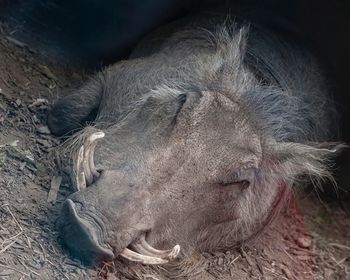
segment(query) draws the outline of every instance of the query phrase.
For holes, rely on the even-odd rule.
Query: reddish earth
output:
[[[147,267],[142,268],[118,260],[113,263],[106,263],[97,268],[87,268],[71,258],[61,245],[55,226],[61,203],[72,190],[64,177],[58,190],[60,178],[59,167],[60,163],[56,147],[60,144],[60,140],[50,135],[45,123],[45,118],[50,104],[69,89],[77,87],[85,78],[83,71],[52,62],[29,49],[19,42],[0,35],[0,280],[15,279],[125,279],[139,269],[147,272]],[[178,279],[350,279],[350,214],[335,204],[324,204],[314,195],[299,194],[264,233],[252,242],[238,249],[222,253],[198,255],[187,260],[192,270],[190,278],[183,276]],[[172,279],[172,275],[167,274],[165,270],[158,270],[163,272],[163,278],[145,274],[140,279]]]

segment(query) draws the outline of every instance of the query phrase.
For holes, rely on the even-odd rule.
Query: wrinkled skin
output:
[[[78,130],[87,120],[92,121],[94,128],[88,127],[72,137],[72,152],[76,154],[79,148],[94,131],[104,131],[105,137],[97,141],[94,162],[100,174],[84,188],[70,196],[64,204],[60,221],[60,229],[65,242],[73,254],[91,264],[117,257],[125,248],[130,247],[144,234],[148,243],[155,248],[168,249],[178,243],[184,252],[190,248],[200,251],[222,250],[233,247],[256,235],[271,219],[285,200],[289,189],[302,174],[318,177],[330,176],[324,161],[334,150],[327,143],[322,147],[311,142],[331,140],[329,127],[332,104],[328,102],[323,80],[318,74],[317,66],[297,48],[293,49],[293,45],[278,44],[270,33],[264,33],[258,28],[249,33],[250,43],[246,43],[247,29],[235,27],[235,23],[218,20],[215,24],[200,20],[196,25],[209,29],[213,33],[194,28],[170,26],[170,30],[181,30],[177,33],[161,31],[140,44],[130,60],[121,62],[104,70],[77,92],[58,101],[53,108],[48,119],[49,127],[54,134],[61,135]],[[71,159],[76,164],[76,156]],[[159,36],[164,33],[169,37]]]

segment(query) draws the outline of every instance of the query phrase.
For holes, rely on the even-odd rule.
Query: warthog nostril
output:
[[[97,263],[102,260],[107,260],[115,258],[113,252],[111,249],[103,247],[100,244],[98,234],[98,226],[90,221],[86,219],[79,216],[74,203],[71,199],[67,199],[64,204],[62,210],[62,214],[61,216],[64,220],[61,222],[60,227],[61,233],[64,239],[66,244],[69,248],[72,254],[78,257],[86,262],[92,264]]]
[[[84,189],[93,183],[94,179],[98,178],[100,174],[96,168],[94,162],[94,152],[98,139],[102,138],[105,136],[104,132],[99,131],[94,133],[89,136],[84,144],[79,150],[76,165],[76,179],[77,187],[78,191]]]

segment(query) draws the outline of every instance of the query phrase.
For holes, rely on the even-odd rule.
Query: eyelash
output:
[[[251,182],[250,178],[254,177],[253,176],[254,170],[250,168],[246,168],[234,173],[228,178],[220,183],[221,186],[240,185],[245,188],[250,186]]]
[[[240,181],[228,182],[224,182],[220,183],[220,185],[225,187],[226,186],[236,185],[240,185],[245,188],[250,186],[250,182],[247,180],[242,180]]]

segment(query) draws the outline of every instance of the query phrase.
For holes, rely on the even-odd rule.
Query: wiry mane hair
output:
[[[171,46],[176,42],[185,50],[197,45],[201,50],[212,50],[204,60],[202,53],[196,61],[196,54],[188,54],[191,62],[182,66],[182,68],[192,67],[189,69],[182,69],[184,74],[190,76],[189,80],[203,90],[222,91],[233,97],[240,97],[247,103],[247,107],[259,122],[262,132],[270,131],[270,136],[279,141],[289,141],[296,142],[333,140],[335,134],[330,125],[336,118],[333,101],[324,76],[315,59],[308,50],[285,38],[281,38],[256,25],[237,23],[227,18],[224,23],[218,23],[209,29],[203,28],[190,29],[174,35],[164,52],[167,54],[173,50]]]

